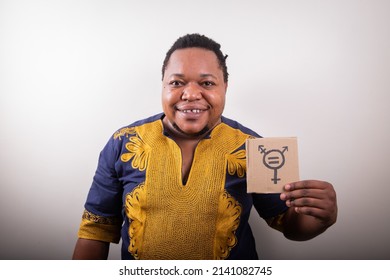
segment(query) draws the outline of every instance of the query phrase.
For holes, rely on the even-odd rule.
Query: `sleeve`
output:
[[[283,217],[288,208],[285,202],[281,200],[279,194],[257,194],[253,193],[252,196],[253,200],[253,204],[259,215],[266,221],[268,225],[277,230],[283,232],[283,227],[282,223]]]
[[[111,138],[100,154],[97,169],[90,189],[88,194],[82,219],[78,233],[78,238],[90,239],[108,242],[118,243],[120,239],[120,233],[123,220],[121,212],[122,208],[122,197],[123,189],[115,170],[115,163],[119,155],[119,149],[116,149],[115,144],[119,142]]]

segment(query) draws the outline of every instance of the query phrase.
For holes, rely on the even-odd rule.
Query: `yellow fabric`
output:
[[[128,249],[136,259],[139,259],[138,248],[142,248],[143,237],[146,219],[146,211],[142,207],[146,205],[146,195],[145,191],[144,184],[142,184],[137,187],[129,194],[126,197],[125,207],[128,218],[132,221],[129,227],[130,244]]]
[[[97,240],[115,243],[119,243],[120,237],[120,232],[121,224],[120,220],[103,217],[93,214],[85,210],[83,216],[79,229],[78,234],[78,238]]]
[[[225,191],[220,195],[218,214],[217,218],[215,239],[214,246],[214,259],[226,259],[230,253],[230,249],[234,247],[237,243],[237,239],[234,233],[238,227],[240,222],[241,211],[241,207],[238,202]]]
[[[122,154],[121,160],[125,162],[132,160],[132,167],[141,170],[146,170],[146,181],[126,196],[126,215],[132,221],[129,230],[131,241],[129,250],[136,259],[224,259],[228,257],[231,249],[237,242],[235,232],[238,227],[241,210],[241,205],[224,189],[227,166],[231,175],[236,174],[242,178],[246,169],[243,151],[235,151],[243,145],[248,135],[221,123],[211,132],[211,139],[203,139],[198,145],[195,152],[191,170],[186,185],[182,185],[181,170],[182,161],[180,149],[174,141],[164,136],[161,120],[135,127],[136,135],[131,137],[126,145],[127,153]],[[212,174],[207,176],[203,174]]]

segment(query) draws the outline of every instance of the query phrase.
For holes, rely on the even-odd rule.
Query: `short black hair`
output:
[[[220,66],[223,72],[224,82],[228,82],[228,75],[226,61],[227,55],[224,55],[220,49],[221,45],[213,40],[203,35],[197,33],[192,34],[188,34],[177,39],[170,49],[167,52],[163,63],[162,70],[162,80],[164,77],[164,73],[170,58],[173,52],[178,49],[193,48],[202,48],[208,50],[213,51],[217,57]]]

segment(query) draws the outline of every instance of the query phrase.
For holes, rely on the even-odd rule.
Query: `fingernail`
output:
[[[280,199],[282,200],[286,200],[286,194],[282,193],[281,192]]]

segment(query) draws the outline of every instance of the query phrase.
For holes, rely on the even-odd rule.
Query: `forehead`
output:
[[[168,72],[185,72],[189,71],[212,72],[216,75],[218,71],[222,73],[217,57],[213,51],[208,50],[200,48],[187,48],[185,49],[179,49],[174,51],[171,56],[167,65],[166,70]]]

